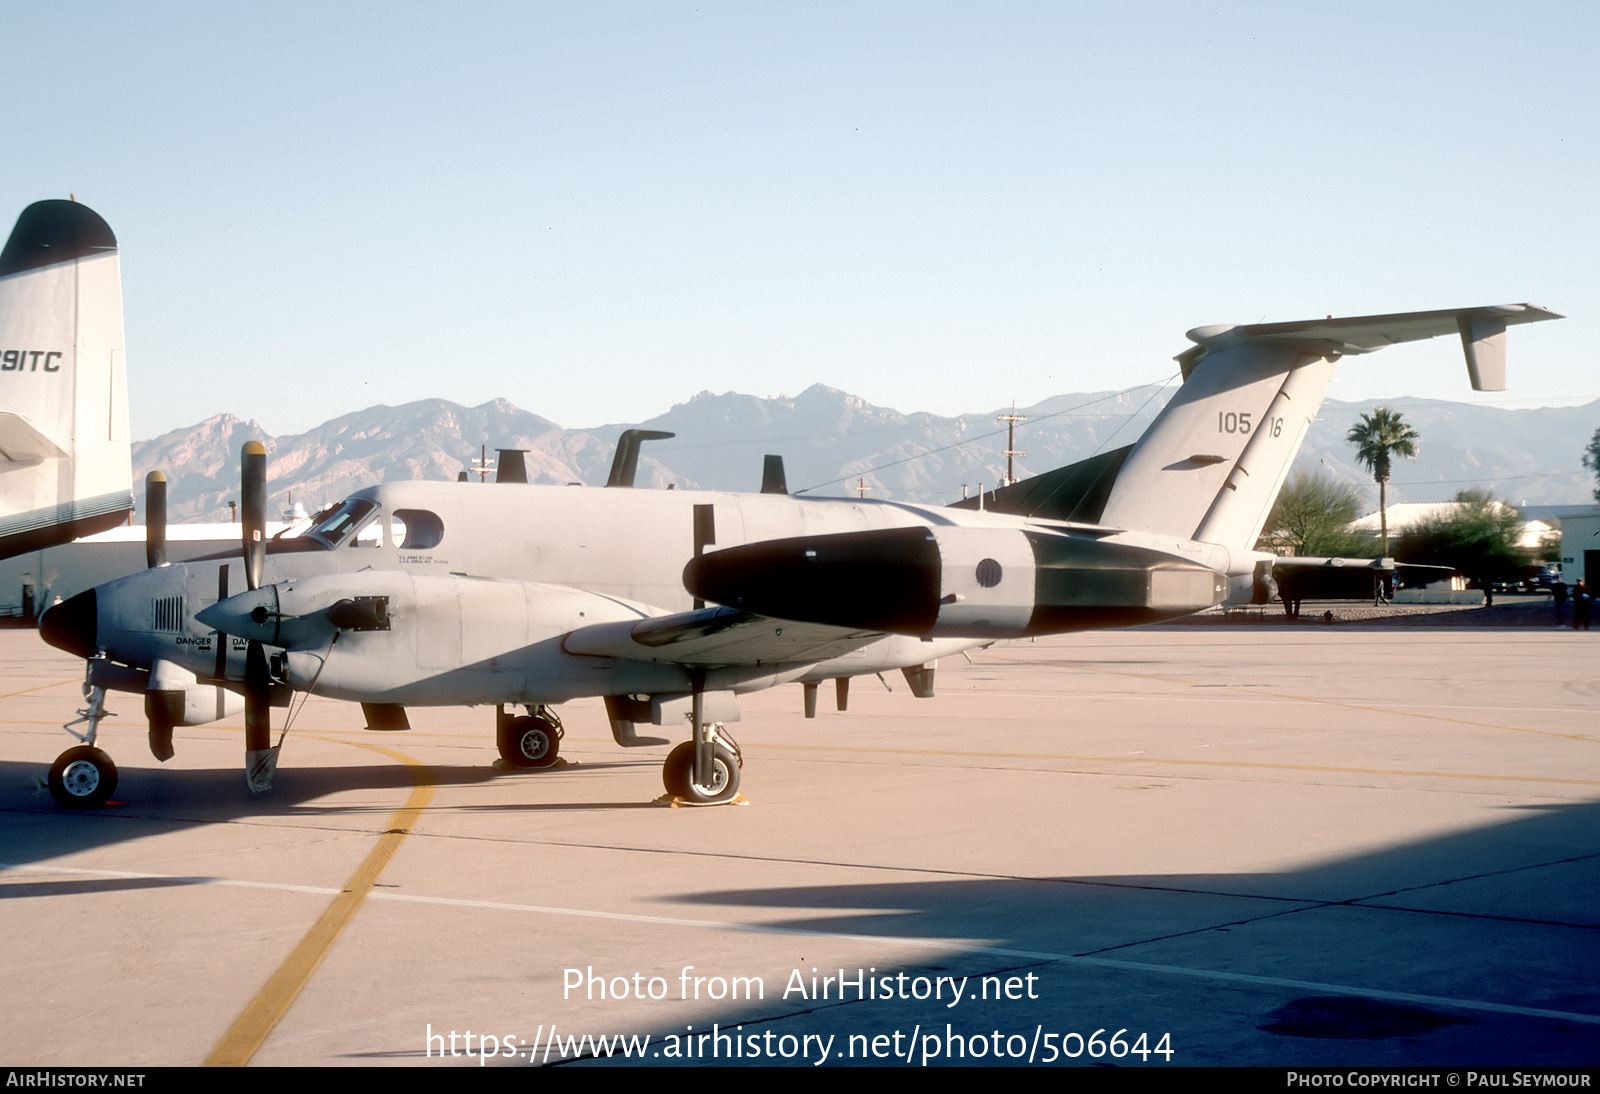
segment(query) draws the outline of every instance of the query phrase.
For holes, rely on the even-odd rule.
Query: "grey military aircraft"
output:
[[[537,768],[555,762],[562,726],[553,706],[575,698],[602,696],[618,743],[642,744],[636,725],[687,725],[691,740],[670,751],[663,773],[668,792],[698,803],[735,797],[742,758],[728,731],[740,694],[798,681],[812,714],[819,683],[900,668],[918,696],[931,695],[937,658],[999,640],[1167,620],[1252,595],[1272,557],[1252,548],[1340,358],[1416,339],[1459,333],[1474,388],[1503,388],[1506,327],[1560,317],[1540,307],[1520,304],[1367,317],[1197,328],[1180,360],[1183,385],[1137,443],[949,507],[788,496],[775,475],[760,494],[631,489],[638,437],[624,437],[608,489],[500,483],[388,483],[357,492],[295,538],[263,539],[265,456],[259,445],[245,446],[243,551],[194,562],[152,568],[78,595],[46,613],[40,628],[48,642],[86,658],[87,733],[51,767],[51,792],[66,807],[103,804],[115,783],[115,767],[94,739],[107,688],[144,694],[152,752],[170,757],[172,727],[214,720],[244,705],[249,785],[267,788],[276,765],[269,713],[295,690],[362,703],[369,728],[403,728],[406,706],[495,704],[499,753],[510,766]]]

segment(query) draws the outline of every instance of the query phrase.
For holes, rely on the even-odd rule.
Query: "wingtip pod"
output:
[[[31,204],[21,213],[0,256],[0,277],[91,256],[112,253],[117,250],[117,241],[107,222],[90,208],[74,201],[47,200]]]

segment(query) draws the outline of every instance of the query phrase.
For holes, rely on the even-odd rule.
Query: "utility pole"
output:
[[[1016,482],[1014,471],[1014,456],[1026,456],[1025,452],[1015,450],[1015,442],[1014,435],[1017,422],[1026,421],[1026,416],[1017,415],[1013,404],[1012,412],[1007,415],[998,416],[996,420],[1008,422],[1008,435],[1007,448],[1004,453],[1007,458],[1007,467],[1004,485],[1009,486]]]
[[[480,459],[473,462],[471,469],[480,475],[480,482],[485,482],[487,474],[491,467],[487,459],[486,444],[482,446]]]

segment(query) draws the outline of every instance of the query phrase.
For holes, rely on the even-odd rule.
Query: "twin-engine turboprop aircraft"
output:
[[[91,209],[74,201],[49,200],[32,204],[21,213],[0,256],[0,559],[45,548],[121,524],[133,505],[119,259],[116,239],[106,222]]]
[[[1395,315],[1195,329],[1181,361],[1185,383],[1137,443],[952,507],[790,497],[773,484],[759,494],[630,489],[637,438],[624,438],[609,489],[423,482],[383,484],[354,494],[299,538],[263,541],[264,452],[246,445],[243,552],[179,565],[160,565],[82,594],[49,611],[40,626],[48,642],[87,658],[88,735],[52,767],[50,789],[64,806],[104,803],[116,769],[93,742],[106,688],[144,693],[153,753],[170,756],[172,726],[213,720],[245,703],[248,782],[264,790],[276,765],[268,714],[294,690],[361,702],[371,728],[404,728],[407,705],[496,704],[499,752],[512,765],[537,768],[555,761],[561,729],[552,704],[600,695],[619,744],[645,743],[634,726],[688,723],[692,740],[671,751],[663,775],[669,792],[694,801],[725,801],[737,793],[741,756],[722,724],[737,718],[737,695],[793,681],[804,685],[810,714],[819,682],[900,668],[918,695],[930,695],[936,658],[1000,639],[1163,621],[1251,594],[1271,556],[1251,549],[1340,358],[1404,341],[1460,333],[1474,388],[1502,388],[1506,326],[1560,317],[1527,304]]]

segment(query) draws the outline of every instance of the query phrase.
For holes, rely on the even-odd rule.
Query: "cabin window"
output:
[[[401,550],[419,550],[433,548],[442,541],[444,534],[443,521],[432,511],[416,509],[396,509],[391,520],[391,529],[393,540]]]

